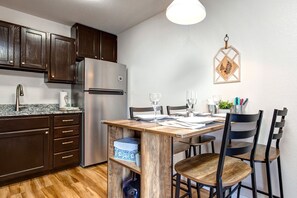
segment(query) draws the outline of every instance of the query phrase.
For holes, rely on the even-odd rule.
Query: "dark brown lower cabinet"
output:
[[[58,169],[61,170],[73,166],[79,165],[80,161],[80,130],[81,126],[80,122],[81,114],[66,114],[64,115],[52,115],[32,116],[10,117],[0,118],[0,186],[27,178],[32,177],[36,175],[45,174]]]
[[[50,128],[49,116],[43,116],[39,117],[11,118],[4,119],[0,119],[0,165],[0,183],[11,179],[15,179],[48,170],[49,166],[49,162]]]

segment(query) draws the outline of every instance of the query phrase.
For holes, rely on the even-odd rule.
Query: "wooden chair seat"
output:
[[[176,172],[181,175],[201,184],[216,187],[216,172],[218,168],[219,154],[208,153],[210,154],[203,154],[199,155],[189,158],[183,160],[176,163],[175,168]],[[252,171],[250,165],[238,159],[232,157],[226,156],[225,159],[223,172],[222,177],[222,183],[223,187],[234,186],[232,185],[236,184],[241,181],[245,178],[249,176]]]
[[[255,153],[255,157],[254,161],[257,162],[265,162],[265,157],[266,145],[258,144],[257,145],[256,151]],[[270,150],[269,161],[272,161],[276,159],[280,156],[280,150],[274,147],[270,147]],[[249,160],[250,158],[250,152],[242,155],[237,155],[232,157],[238,158],[244,160]],[[232,144],[234,144],[233,142]]]
[[[190,146],[190,145],[185,143],[179,142],[174,142],[173,145],[173,154],[178,154],[176,153],[184,152],[188,150],[189,150]]]

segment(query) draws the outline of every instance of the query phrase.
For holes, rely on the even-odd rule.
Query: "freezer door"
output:
[[[107,144],[108,146],[107,137],[107,126],[101,123],[102,120],[127,119],[127,96],[125,93],[121,94],[117,94],[109,95],[100,94],[96,92],[85,92],[84,94],[85,102],[84,107],[85,111],[84,118],[83,148],[84,148],[82,155],[82,165],[83,167],[107,161]]]
[[[85,75],[84,79],[85,83],[84,88],[85,90],[89,90],[91,88],[114,89],[118,89],[122,90],[126,93],[127,81],[127,70],[125,65],[110,62],[91,59],[86,58],[84,63],[85,71]]]

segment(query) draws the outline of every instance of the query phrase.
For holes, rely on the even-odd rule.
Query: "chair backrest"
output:
[[[130,117],[132,119],[136,118],[135,117],[134,113],[137,112],[154,112],[154,111],[153,107],[129,107]],[[159,114],[163,114],[163,106],[158,106],[157,108],[157,112],[158,111],[161,113]]]
[[[165,107],[167,108],[167,113],[168,115],[172,115],[175,114],[171,111],[185,110],[188,108],[187,105],[183,105],[185,106],[169,106]]]
[[[279,143],[283,133],[283,129],[285,125],[285,118],[287,115],[288,110],[287,108],[283,108],[283,110],[274,109],[274,111],[272,119],[271,126],[268,139],[265,155],[266,159],[269,159],[269,154],[271,146],[273,140],[276,140],[276,146],[279,150]],[[280,121],[278,121],[278,119],[279,117]]]
[[[217,182],[220,182],[223,171],[224,164],[224,160],[226,155],[230,156],[235,155],[245,154],[246,153],[251,152],[250,159],[251,163],[254,163],[254,157],[256,148],[263,115],[263,111],[259,111],[259,114],[231,114],[227,113],[224,129],[220,154],[217,173]],[[253,142],[252,144],[248,142],[239,144],[238,143],[236,147],[230,146],[233,145],[228,143],[232,140],[242,140],[252,138]]]

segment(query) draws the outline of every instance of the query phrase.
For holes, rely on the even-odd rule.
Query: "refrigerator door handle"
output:
[[[124,95],[125,92],[123,90],[117,89],[110,89],[94,88],[91,88],[85,92],[88,92],[90,94],[96,94],[111,95]]]

